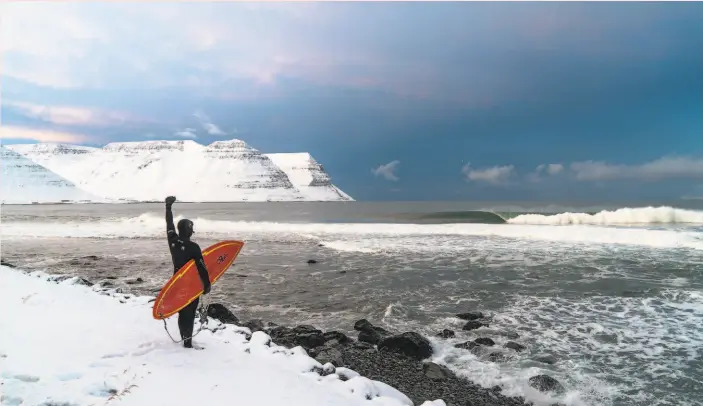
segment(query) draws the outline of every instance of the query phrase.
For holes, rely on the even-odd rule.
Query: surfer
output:
[[[173,216],[171,208],[176,199],[173,195],[165,198],[166,210],[167,236],[170,251],[174,267],[174,274],[188,262],[192,259],[194,260],[204,289],[203,294],[208,294],[211,289],[208,272],[204,262],[201,250],[198,244],[190,240],[193,233],[193,222],[187,219],[181,219],[177,225],[177,233],[173,221]],[[199,298],[196,299],[180,311],[178,315],[178,324],[181,336],[184,341],[184,347],[189,348],[193,348],[192,339],[194,324]]]

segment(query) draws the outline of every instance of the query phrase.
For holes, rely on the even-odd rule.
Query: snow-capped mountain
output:
[[[313,200],[353,200],[351,197],[332,184],[330,176],[325,171],[322,165],[317,162],[309,153],[274,153],[265,155],[286,174],[295,187],[299,189],[304,195]]]
[[[289,201],[354,200],[334,186],[317,162],[306,166],[315,173],[308,176],[317,179],[312,186],[301,180],[305,171],[300,164],[286,165],[282,168],[272,159],[240,140],[218,141],[206,146],[190,140],[172,141],[152,141],[111,143],[101,148],[95,148],[62,144],[32,144],[10,145],[6,147],[41,165],[71,181],[78,187],[97,196],[111,199],[145,201],[162,201],[165,196],[176,195],[180,201],[201,202],[230,201]]]
[[[58,203],[63,202],[100,201],[97,197],[89,194],[78,188],[75,184],[42,166],[0,145],[0,165],[1,169],[0,188],[0,201],[4,204]]]

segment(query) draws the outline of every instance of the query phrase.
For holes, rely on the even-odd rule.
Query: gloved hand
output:
[[[165,203],[167,206],[171,206],[176,200],[176,197],[172,196],[170,196],[165,199]]]
[[[204,285],[204,290],[203,295],[210,293],[211,288],[211,284],[208,280],[208,283]]]

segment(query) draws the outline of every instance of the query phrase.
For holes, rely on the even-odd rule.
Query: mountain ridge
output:
[[[156,140],[108,143],[102,148],[63,143],[12,144],[5,147],[38,164],[74,183],[78,188],[104,199],[122,201],[159,201],[169,194],[179,196],[179,200],[187,202],[298,201],[351,201],[355,200],[331,183],[331,178],[309,153],[279,153],[272,158],[238,139],[211,142],[206,146],[191,140]],[[306,182],[300,180],[306,177],[316,181]]]

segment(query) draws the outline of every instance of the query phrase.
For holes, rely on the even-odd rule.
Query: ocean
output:
[[[195,224],[194,240],[203,248],[221,239],[241,239],[246,244],[234,266],[213,286],[212,299],[225,303],[242,320],[257,318],[282,324],[312,324],[324,330],[336,329],[353,334],[353,322],[362,318],[393,331],[417,331],[429,336],[435,348],[433,360],[486,387],[503,386],[503,394],[523,396],[541,406],[558,401],[568,405],[703,405],[703,200],[655,203],[593,204],[418,202],[252,203],[174,204],[174,216],[191,218]],[[173,273],[167,246],[163,204],[2,206],[1,243],[2,259],[24,269],[80,275],[92,281],[104,280],[153,296]],[[554,377],[566,387],[567,394],[552,397],[534,391],[526,381],[540,372]],[[497,344],[489,351],[503,353],[504,358],[492,363],[487,353],[471,353],[453,346],[478,337],[491,337]],[[490,317],[489,328],[462,332],[463,323],[455,314],[479,310]],[[502,347],[511,340],[527,347],[520,353]],[[457,332],[454,338],[442,339],[436,333],[446,328]],[[557,362],[548,365],[536,359],[549,354]],[[132,283],[139,276],[144,282]]]

